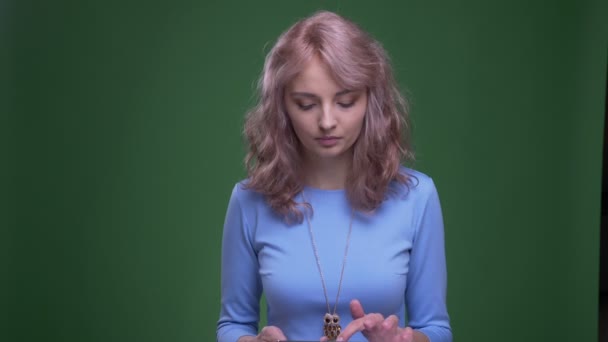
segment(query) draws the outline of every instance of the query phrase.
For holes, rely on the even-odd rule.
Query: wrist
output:
[[[258,336],[245,335],[238,338],[237,342],[252,342],[256,341],[257,337]]]
[[[414,342],[430,342],[429,338],[423,333],[417,330],[414,330],[413,334],[414,338]]]

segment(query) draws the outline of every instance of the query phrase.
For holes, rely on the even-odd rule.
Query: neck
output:
[[[321,160],[307,161],[307,162],[304,168],[305,174],[304,180],[306,184],[312,187],[327,190],[343,189],[345,187],[348,170],[350,166],[350,162],[347,158],[340,160]]]

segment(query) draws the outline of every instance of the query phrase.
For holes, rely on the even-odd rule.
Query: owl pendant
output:
[[[340,317],[336,314],[332,314],[326,313],[324,317],[324,325],[323,330],[324,334],[330,341],[336,339],[341,332]]]

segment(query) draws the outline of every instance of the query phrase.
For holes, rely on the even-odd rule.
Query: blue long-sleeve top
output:
[[[452,336],[446,304],[446,269],[443,220],[438,196],[433,180],[421,172],[402,168],[413,180],[409,186],[390,184],[397,193],[389,196],[373,214],[355,213],[347,258],[337,310],[343,330],[352,320],[348,303],[353,299],[358,299],[366,312],[377,312],[387,317],[392,314],[398,316],[401,327],[409,326],[426,334],[432,342],[452,342]],[[259,303],[263,291],[266,297],[268,325],[278,326],[289,340],[318,340],[323,334],[323,319],[327,307],[306,221],[289,225],[269,207],[264,197],[258,193],[243,188],[246,181],[235,184],[225,218],[222,244],[221,307],[217,330],[217,342],[235,342],[243,335],[258,335]],[[347,200],[345,190],[327,190],[305,187],[303,191],[305,200],[311,204],[314,211],[310,219],[332,311],[337,293],[352,209]],[[354,341],[366,341],[360,332],[350,339]]]

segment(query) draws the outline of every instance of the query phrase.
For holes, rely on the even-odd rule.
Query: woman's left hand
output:
[[[350,308],[353,320],[349,325],[344,328],[336,341],[348,341],[355,333],[360,332],[367,338],[369,342],[413,342],[429,340],[421,333],[421,339],[415,339],[415,332],[409,327],[403,328],[399,327],[399,319],[394,314],[386,318],[382,315],[378,313],[374,313],[366,314],[362,306],[358,300],[353,300],[350,304]]]

